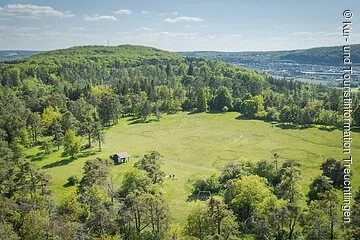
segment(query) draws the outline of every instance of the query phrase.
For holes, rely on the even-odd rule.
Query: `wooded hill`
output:
[[[227,52],[205,51],[183,52],[178,52],[184,56],[211,59],[234,63],[241,63],[252,62],[256,63],[263,62],[292,62],[300,64],[334,65],[342,65],[343,46],[333,46],[331,47],[319,47],[315,48],[294,50],[282,51],[259,51],[237,52]],[[360,44],[352,44],[351,47],[351,57],[354,64],[360,64]]]
[[[21,50],[0,50],[0,61],[9,61],[23,58],[34,55],[40,52],[41,51],[37,51]]]

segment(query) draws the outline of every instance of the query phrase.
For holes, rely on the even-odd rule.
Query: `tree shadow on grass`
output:
[[[360,127],[353,127],[352,126],[351,131],[356,132],[360,132]]]
[[[49,155],[45,154],[45,152],[41,151],[43,152],[38,152],[37,154],[31,155],[26,156],[27,159],[30,159],[31,162],[36,161],[40,161],[42,160],[47,156]]]
[[[289,123],[279,123],[274,126],[282,129],[287,129],[300,130],[307,129],[313,127],[310,125],[300,125]]]
[[[96,155],[96,151],[91,150],[91,151],[82,152],[77,155],[78,156],[73,157],[69,156],[71,157],[64,158],[58,161],[45,165],[41,168],[46,169],[62,166],[67,165],[77,159],[81,158],[85,158],[91,156]]]
[[[41,168],[46,169],[62,166],[67,165],[76,159],[77,158],[71,157],[67,157],[69,158],[65,158],[55,162],[45,165]]]
[[[148,123],[155,122],[159,122],[159,120],[157,119],[150,119],[144,120],[140,118],[137,118],[137,120],[135,120],[129,123],[129,125],[137,124]]]
[[[77,156],[77,158],[87,158],[85,157],[93,156],[97,154],[96,151],[92,150],[91,151],[87,151],[79,153]]]

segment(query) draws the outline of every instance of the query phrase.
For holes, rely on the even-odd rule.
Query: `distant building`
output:
[[[128,162],[130,158],[130,154],[126,152],[121,152],[123,153],[119,153],[112,156],[111,159],[113,159],[115,164],[120,164]]]

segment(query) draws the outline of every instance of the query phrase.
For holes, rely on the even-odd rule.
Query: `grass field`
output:
[[[112,154],[125,151],[131,154],[130,163],[112,167],[112,173],[114,181],[119,187],[123,173],[130,169],[135,161],[144,154],[152,150],[157,150],[165,157],[163,168],[167,175],[175,174],[177,180],[165,179],[165,192],[174,221],[183,224],[193,203],[186,201],[190,193],[190,184],[189,180],[218,171],[229,161],[255,161],[265,159],[270,160],[272,155],[276,152],[280,155],[280,163],[286,159],[293,159],[299,161],[302,165],[302,178],[303,193],[307,192],[309,181],[320,173],[319,166],[326,158],[331,157],[342,160],[342,132],[338,130],[329,131],[316,128],[300,129],[282,129],[266,122],[255,120],[237,120],[238,113],[214,114],[196,114],[180,113],[172,115],[166,115],[158,122],[152,122],[144,124],[133,124],[132,118],[122,118],[119,124],[106,130],[105,139],[102,152],[97,152],[96,148],[81,154],[79,158],[73,161],[68,158],[61,157],[61,150],[43,158],[38,148],[28,151],[28,158],[31,159],[44,169],[53,178],[53,188],[58,200],[70,189],[63,186],[69,176],[76,175],[80,178],[82,174],[82,166],[86,160],[96,157],[108,158]],[[352,179],[353,187],[360,187],[360,161],[356,158],[360,156],[360,133],[353,133],[352,154],[354,161],[352,168],[355,172]]]

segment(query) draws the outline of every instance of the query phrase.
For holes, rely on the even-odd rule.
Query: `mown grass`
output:
[[[155,121],[145,123],[131,124],[135,121],[130,118],[122,118],[119,124],[106,130],[105,139],[102,152],[97,152],[96,148],[84,151],[76,160],[61,156],[62,150],[43,157],[39,148],[30,150],[28,159],[34,159],[36,164],[43,168],[53,178],[53,188],[57,199],[61,199],[71,187],[63,187],[68,177],[74,175],[80,178],[82,174],[82,167],[85,161],[97,157],[108,158],[112,154],[125,151],[130,153],[132,157],[128,163],[112,167],[113,181],[118,188],[125,172],[131,169],[134,162],[144,154],[153,150],[159,151],[165,158],[163,168],[167,175],[175,173],[176,180],[167,178],[165,182],[165,192],[170,208],[174,222],[184,223],[193,203],[187,200],[191,189],[191,180],[203,175],[207,175],[220,170],[228,161],[256,161],[264,159],[271,160],[272,155],[276,152],[280,155],[280,164],[286,159],[293,159],[299,161],[302,165],[302,192],[307,193],[310,180],[320,174],[319,166],[326,158],[331,157],[342,160],[342,132],[338,130],[322,130],[318,128],[296,129],[282,129],[270,123],[256,120],[237,120],[238,113],[214,114],[197,114],[179,113],[172,115],[165,115],[159,122]],[[360,163],[356,158],[360,156],[360,133],[353,133],[352,154],[354,161],[352,170],[354,170],[352,181],[354,187],[360,186],[360,180],[357,174],[360,170]]]

